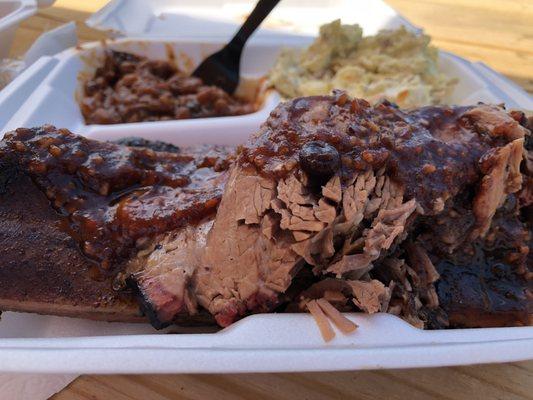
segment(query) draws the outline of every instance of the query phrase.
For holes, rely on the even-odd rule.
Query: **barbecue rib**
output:
[[[0,213],[11,216],[11,230],[21,229],[25,236],[10,242],[14,234],[2,234],[2,246],[19,253],[30,240],[41,255],[47,247],[58,256],[47,258],[10,256],[0,262],[0,302],[0,308],[73,315],[82,314],[117,320],[136,312],[127,288],[133,288],[152,324],[157,327],[210,314],[223,327],[250,313],[277,311],[305,311],[308,301],[324,298],[341,311],[386,312],[398,315],[419,328],[530,325],[533,311],[530,256],[533,167],[531,149],[530,121],[521,113],[486,105],[466,107],[427,107],[406,112],[387,102],[373,106],[338,91],[332,96],[301,98],[280,105],[255,135],[237,153],[235,161],[222,149],[203,149],[177,153],[159,142],[157,151],[133,145],[148,146],[140,140],[123,142],[130,147],[92,141],[49,127],[33,130],[21,129],[6,135],[0,146],[0,166],[2,171]],[[48,229],[54,228],[61,239],[44,245],[32,224],[40,226],[48,241]],[[39,199],[34,210],[28,210],[15,199],[28,195]],[[101,282],[89,283],[86,271],[98,272]],[[94,299],[110,299],[93,310]],[[41,308],[30,308],[25,302],[36,300]],[[43,220],[55,221],[56,225],[41,226]],[[73,294],[70,300],[62,297],[63,290]],[[68,312],[60,311],[68,303]]]
[[[44,193],[38,189],[29,177],[16,166],[0,162],[0,245],[2,257],[0,263],[0,309],[81,317],[84,318],[125,321],[142,320],[137,304],[131,296],[113,290],[108,280],[96,280],[91,277],[95,265],[82,256],[75,240],[61,229],[62,217],[52,209]]]
[[[163,232],[169,232],[211,216],[221,197],[227,168],[232,158],[228,148],[203,146],[181,150],[171,145],[135,139],[122,140],[127,146],[89,140],[52,126],[34,129],[19,129],[6,135],[0,145],[0,244],[3,256],[0,262],[0,309],[85,317],[110,320],[137,320],[141,318],[138,305],[129,291],[123,289],[127,272],[124,266],[138,251],[146,251],[153,245],[151,240]]]

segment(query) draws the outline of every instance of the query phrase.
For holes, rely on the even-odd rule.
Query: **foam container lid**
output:
[[[88,26],[107,31],[114,36],[145,37],[168,37],[193,38],[214,36],[227,39],[235,32],[251,11],[256,2],[244,0],[114,0],[86,20]],[[252,39],[271,37],[287,39],[315,36],[319,26],[342,17],[343,23],[357,23],[362,26],[367,35],[372,35],[384,28],[394,28],[402,26],[415,27],[382,0],[363,1],[343,0],[282,0],[265,20]]]
[[[324,343],[311,316],[306,314],[263,314],[250,316],[217,333],[194,333],[186,330],[180,334],[170,334],[166,331],[155,332],[148,324],[107,323],[58,317],[6,312],[0,323],[0,371],[34,373],[155,373],[264,372],[424,367],[524,360],[533,358],[533,327],[526,327],[424,331],[415,328],[393,315],[346,314],[360,326],[353,334],[345,336],[340,333],[330,343]],[[75,100],[78,83],[77,74],[95,67],[87,59],[97,60],[102,51],[101,44],[95,43],[40,59],[0,93],[0,128],[2,132],[19,127],[50,123],[99,140],[110,140],[133,135],[185,145],[204,143],[239,144],[256,130],[280,99],[275,93],[268,94],[259,112],[243,116],[193,120],[151,122],[114,125],[85,125]],[[448,102],[467,105],[479,101],[508,104],[510,108],[533,109],[532,99],[528,94],[482,64],[473,64],[452,54],[441,52],[440,68],[460,81]],[[200,37],[162,38],[154,37],[126,38],[109,42],[108,46],[114,49],[132,51],[152,57],[165,57],[168,47],[172,48],[178,60],[192,67],[208,54],[223,45],[225,38],[205,35]],[[279,37],[257,37],[245,50],[242,67],[243,74],[251,77],[263,75],[272,64],[280,48]],[[302,46],[310,41],[303,36],[283,45]],[[359,13],[361,23],[365,29],[364,14]]]
[[[25,19],[31,16],[37,12],[38,7],[47,7],[52,5],[56,0],[0,0],[0,59],[6,58],[8,56],[16,30],[20,23]]]
[[[15,32],[18,26],[23,19],[27,18],[35,13],[37,9],[37,2],[34,0],[0,0],[0,59],[7,58],[11,47]]]

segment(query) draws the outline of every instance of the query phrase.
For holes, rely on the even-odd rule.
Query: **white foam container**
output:
[[[247,115],[172,121],[144,122],[110,125],[86,125],[81,114],[76,98],[81,86],[79,74],[91,74],[102,55],[103,47],[99,41],[78,48],[70,49],[52,57],[43,57],[38,64],[26,72],[5,89],[9,93],[0,97],[0,106],[4,105],[10,112],[0,113],[0,128],[4,131],[23,126],[34,126],[50,123],[89,137],[111,140],[126,136],[144,136],[186,145],[200,143],[217,144],[223,142],[227,144],[240,144],[257,129],[280,100],[280,96],[274,91],[267,93],[258,111]],[[480,101],[488,103],[506,103],[508,107],[515,108],[533,109],[533,100],[529,95],[483,65],[476,65],[450,53],[441,52],[439,68],[448,75],[457,79],[458,83],[447,103],[461,105],[474,104]],[[224,39],[204,37],[179,39],[164,41],[158,38],[129,38],[112,40],[106,44],[107,48],[134,53],[157,59],[166,59],[170,47],[182,69],[192,68],[207,56],[223,46]],[[280,49],[279,38],[257,38],[244,49],[241,69],[243,76],[250,79],[263,77],[273,64]],[[283,47],[302,47],[310,42],[312,38],[294,37],[283,41]],[[492,84],[494,80],[489,73],[499,78],[499,85]]]
[[[3,314],[0,323],[0,372],[49,373],[197,373],[220,372],[265,372],[404,368],[518,361],[533,358],[533,327],[424,331],[414,328],[395,316],[383,314],[372,315],[348,314],[359,326],[355,333],[346,336],[339,333],[331,343],[324,343],[312,318],[306,314],[267,314],[250,316],[217,333],[195,333],[167,334],[153,330],[149,325],[96,322],[76,319],[7,312]],[[275,94],[268,98],[260,112],[246,116],[217,118],[188,121],[170,121],[100,126],[84,124],[74,96],[78,83],[76,75],[87,66],[83,60],[101,51],[100,44],[91,44],[81,49],[68,50],[54,57],[44,57],[22,74],[0,94],[0,131],[48,123],[67,128],[89,137],[103,140],[135,135],[185,145],[200,143],[234,144],[243,142],[260,124],[277,101]],[[440,69],[460,81],[449,101],[456,104],[470,104],[479,101],[508,104],[512,108],[533,109],[533,101],[529,95],[484,65],[471,63],[451,54],[442,52]],[[264,74],[273,62],[279,49],[279,39],[258,37],[246,49],[243,61],[243,72],[250,76]],[[176,53],[185,52],[196,62],[206,54],[220,47],[224,39],[203,37],[166,40]],[[135,52],[153,57],[163,57],[167,51],[161,38],[121,39],[107,44],[111,48]],[[309,40],[301,37],[291,43],[285,40],[283,45],[302,46]]]
[[[27,96],[20,91],[10,99],[12,104],[17,103],[18,111],[13,114],[5,114],[7,118],[0,115],[0,127],[4,126],[5,131],[17,126],[33,126],[49,123],[68,128],[75,132],[89,137],[116,138],[126,135],[157,137],[167,140],[178,139],[184,145],[196,143],[219,143],[222,136],[234,145],[240,143],[265,120],[270,112],[280,102],[280,96],[275,91],[269,91],[265,94],[258,111],[248,115],[169,121],[147,122],[113,125],[85,125],[76,98],[81,86],[78,76],[81,72],[88,74],[97,66],[103,52],[101,42],[83,45],[83,49],[70,49],[56,56],[47,58],[41,65],[43,69],[54,67],[40,83],[37,88],[31,87],[32,92]],[[108,42],[107,47],[112,49],[132,52],[152,58],[165,59],[170,46],[179,66],[187,71],[223,45],[221,39],[184,40],[165,42],[155,39],[121,39]],[[266,54],[269,59],[274,58],[280,47],[269,41],[257,43],[245,49],[241,70],[243,77],[250,79],[261,78],[267,72],[263,63]],[[16,81],[14,85],[31,80],[36,71]],[[1,118],[6,118],[4,123]]]

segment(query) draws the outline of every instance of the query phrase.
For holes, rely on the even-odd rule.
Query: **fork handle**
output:
[[[259,0],[253,10],[239,30],[228,44],[228,47],[233,51],[240,53],[244,47],[245,43],[277,4],[278,4],[280,0]]]

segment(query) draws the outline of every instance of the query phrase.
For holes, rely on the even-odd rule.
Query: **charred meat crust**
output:
[[[95,265],[80,253],[77,243],[60,228],[63,218],[50,207],[48,199],[36,186],[29,177],[16,166],[2,159],[0,165],[0,246],[2,253],[0,264],[0,309],[5,311],[10,310],[114,321],[132,322],[146,321],[139,311],[138,305],[129,293],[119,293],[113,290],[108,280],[101,281],[91,278]]]
[[[0,309],[33,312],[118,321],[146,320],[139,311],[138,304],[129,290],[116,290],[115,274],[123,269],[131,254],[150,246],[151,241],[159,231],[176,229],[212,213],[218,203],[223,187],[225,170],[231,159],[229,149],[214,146],[183,150],[178,154],[152,151],[152,142],[143,142],[137,149],[89,140],[50,126],[32,129],[21,129],[7,134],[0,144],[0,241],[3,255],[0,261]],[[118,222],[120,213],[130,221],[129,228]],[[166,202],[168,213],[161,216],[159,202]],[[196,318],[188,317],[193,323]]]
[[[139,285],[139,282],[131,275],[126,278],[126,282],[127,286],[131,289],[135,298],[138,302],[141,310],[144,315],[148,317],[150,323],[154,328],[158,330],[163,329],[171,325],[173,321],[161,321],[158,316],[157,312],[151,302],[147,299]]]
[[[132,147],[143,147],[151,149],[151,150],[161,152],[178,153],[180,152],[180,148],[172,144],[160,141],[149,140],[139,137],[125,137],[111,142],[120,145]]]

